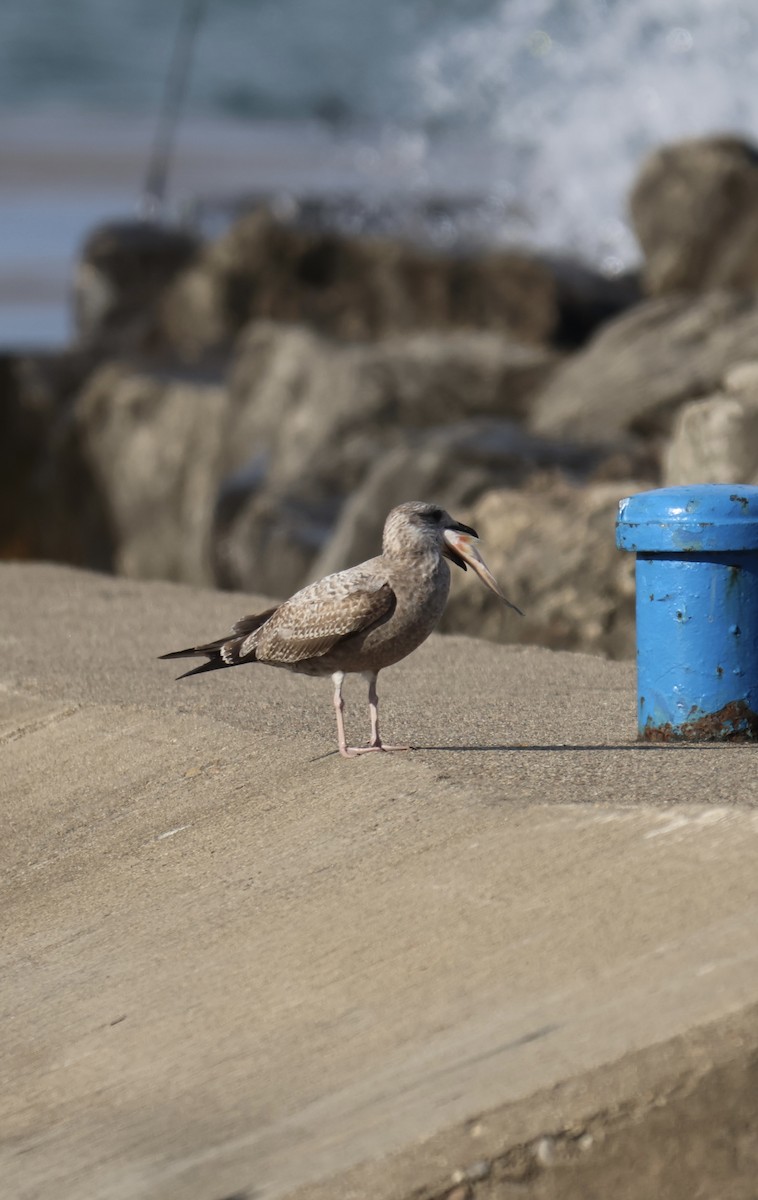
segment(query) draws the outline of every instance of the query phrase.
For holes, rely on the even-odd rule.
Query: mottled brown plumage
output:
[[[280,605],[237,622],[230,635],[218,641],[161,656],[167,659],[201,655],[209,660],[186,675],[252,663],[262,663],[309,675],[332,675],[340,754],[348,758],[372,750],[408,749],[384,745],[378,732],[377,672],[407,656],[429,636],[442,615],[451,582],[446,557],[466,570],[467,564],[510,606],[474,546],[476,531],[455,521],[438,506],[410,501],[392,510],[385,523],[382,555],[308,585]],[[361,673],[368,680],[372,738],[366,747],[348,748],[344,733],[342,683],[347,673]]]

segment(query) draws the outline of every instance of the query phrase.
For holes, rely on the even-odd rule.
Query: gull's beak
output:
[[[473,530],[465,526],[459,526],[455,528],[446,528],[443,533],[445,545],[443,552],[444,556],[463,568],[470,566],[486,586],[492,591],[507,605],[523,616],[522,611],[506,597],[478,551],[476,544],[479,540]]]

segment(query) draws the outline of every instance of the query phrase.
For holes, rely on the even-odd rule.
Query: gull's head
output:
[[[413,558],[431,553],[442,555],[466,571],[469,565],[485,585],[510,607],[521,613],[519,609],[508,600],[478,551],[478,535],[474,529],[457,521],[438,505],[412,500],[394,508],[389,514],[384,526],[383,550],[386,555]]]

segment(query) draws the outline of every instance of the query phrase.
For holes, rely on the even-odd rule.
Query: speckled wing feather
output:
[[[282,664],[299,662],[325,654],[342,638],[368,629],[384,620],[395,610],[396,597],[385,576],[371,571],[370,562],[329,576],[308,586],[280,605],[264,626],[252,633],[239,649],[241,658],[254,649],[256,661]]]

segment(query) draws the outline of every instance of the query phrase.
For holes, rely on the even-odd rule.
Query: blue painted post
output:
[[[693,740],[758,741],[758,487],[712,484],[664,488],[635,495],[620,501],[617,528],[617,547],[636,553],[636,593],[639,738],[646,741]]]

